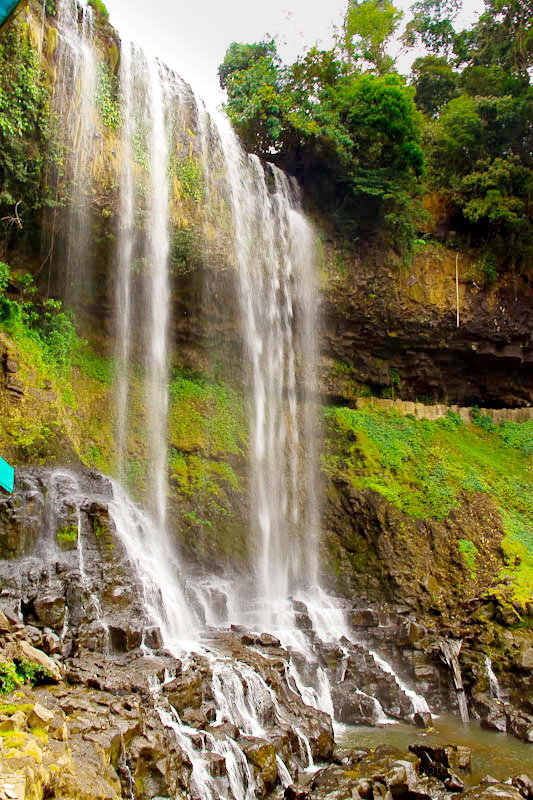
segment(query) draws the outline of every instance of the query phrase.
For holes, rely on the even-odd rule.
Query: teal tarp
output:
[[[0,0],[0,26],[3,25],[19,3],[21,0]]]
[[[14,468],[9,465],[6,461],[0,458],[0,487],[6,491],[10,493],[13,491],[14,485]]]

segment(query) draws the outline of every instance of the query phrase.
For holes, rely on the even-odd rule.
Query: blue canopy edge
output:
[[[12,13],[22,0],[0,0],[0,26],[2,26],[8,19]]]
[[[9,465],[6,461],[0,458],[0,487],[9,493],[13,493],[14,483],[14,476],[15,472],[13,467]]]

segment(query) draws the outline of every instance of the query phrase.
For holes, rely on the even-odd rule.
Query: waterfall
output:
[[[162,65],[129,43],[123,43],[120,61],[120,129],[116,141],[118,194],[114,272],[117,481],[106,481],[106,492],[95,499],[105,504],[131,574],[144,650],[153,652],[160,645],[185,663],[200,654],[210,671],[217,723],[237,726],[239,741],[189,728],[166,702],[157,707],[163,724],[172,731],[192,766],[191,792],[207,800],[221,796],[252,800],[257,789],[253,772],[240,745],[246,736],[269,737],[272,727],[291,731],[296,747],[286,764],[277,754],[278,771],[285,786],[292,781],[290,771],[313,766],[314,741],[304,711],[299,718],[287,703],[314,708],[314,724],[321,713],[334,716],[332,653],[349,653],[354,642],[343,603],[327,595],[319,583],[320,503],[318,460],[317,368],[319,315],[314,232],[302,213],[298,186],[279,169],[245,153],[227,122],[211,118],[188,87]],[[172,317],[171,232],[180,225],[180,166],[194,155],[200,167],[198,180],[203,179],[201,223],[206,233],[205,255],[223,253],[223,265],[231,264],[245,360],[245,386],[250,428],[250,536],[253,554],[252,576],[194,575],[182,561],[170,526],[167,429]],[[60,75],[56,98],[65,127],[65,146],[74,153],[65,166],[70,192],[65,259],[75,305],[83,298],[90,271],[89,240],[91,169],[96,137],[94,97],[98,67],[93,46],[92,11],[74,0],[60,0],[60,36],[65,74]],[[104,648],[116,638],[117,622],[105,598],[99,603],[97,571],[90,561],[91,523],[83,523],[82,492],[74,475],[68,492],[77,514],[77,554],[81,588],[94,613]],[[221,641],[231,624],[243,624],[253,637],[267,631],[286,650],[285,671],[274,691],[267,674],[280,660],[258,649],[253,666],[228,655]],[[133,457],[146,464],[142,509],[129,498],[123,486]],[[372,652],[377,669],[394,675],[398,691],[410,697],[414,711],[426,702],[399,680],[389,664]],[[226,777],[210,775],[208,754],[224,757]],[[77,622],[69,607],[65,616],[65,640]],[[374,721],[386,722],[386,714],[375,699]],[[136,437],[139,419],[144,419],[143,434]]]
[[[249,364],[249,403],[252,415],[250,452],[251,478],[252,533],[258,543],[255,571],[258,597],[262,600],[262,624],[268,626],[273,620],[273,607],[298,589],[317,582],[318,508],[315,447],[316,429],[311,399],[314,388],[316,355],[317,299],[314,274],[314,236],[308,224],[300,212],[297,191],[284,174],[272,164],[264,168],[257,157],[245,154],[229,125],[219,122],[219,131],[226,167],[233,221],[233,238],[243,335]]]
[[[154,60],[149,60],[149,108],[150,132],[149,136],[150,186],[147,238],[149,311],[147,330],[148,343],[146,368],[148,381],[147,400],[147,426],[149,434],[150,504],[159,537],[166,536],[167,478],[167,443],[168,371],[169,286],[168,271],[169,241],[169,194],[167,173],[169,150],[165,114],[165,96],[159,64]]]
[[[116,408],[117,420],[116,431],[117,465],[119,478],[124,482],[127,453],[127,443],[129,408],[129,386],[132,331],[132,271],[135,241],[135,194],[133,168],[134,104],[134,86],[132,45],[126,41],[121,48],[120,81],[122,109],[121,156],[117,235],[117,275],[115,287],[115,305],[116,331],[115,348],[116,370]]]
[[[55,85],[53,104],[61,126],[59,131],[63,162],[63,174],[57,176],[57,193],[59,194],[61,181],[65,184],[62,189],[67,201],[67,219],[65,227],[64,256],[62,267],[62,287],[63,295],[70,306],[79,308],[82,300],[90,297],[92,274],[90,231],[91,212],[90,195],[92,183],[91,172],[95,151],[95,97],[97,74],[97,61],[93,43],[94,31],[93,9],[86,3],[79,3],[75,0],[58,0],[57,12],[59,40],[58,47],[58,80]]]
[[[484,660],[487,676],[489,682],[489,686],[490,692],[493,697],[498,700],[502,700],[502,695],[500,686],[497,678],[494,672],[491,659],[488,655],[485,655]]]

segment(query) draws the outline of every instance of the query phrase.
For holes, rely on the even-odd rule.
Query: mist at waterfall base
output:
[[[291,653],[285,678],[287,688],[309,706],[334,717],[334,689],[344,681],[356,648],[389,683],[399,702],[413,712],[429,712],[428,702],[401,678],[385,657],[354,637],[342,601],[328,595],[319,582],[320,500],[318,469],[320,442],[316,397],[319,303],[313,230],[301,212],[298,186],[275,167],[246,154],[226,120],[209,116],[202,103],[179,77],[127,41],[122,43],[120,70],[121,123],[114,283],[117,480],[109,481],[109,496],[95,495],[94,502],[105,502],[141,593],[147,631],[159,630],[164,648],[180,658],[199,652],[210,664],[218,722],[232,722],[244,735],[261,736],[265,730],[265,708],[272,718],[286,723],[286,712],[262,676],[249,665],[223,655],[211,641],[213,630],[235,629],[269,634]],[[191,146],[202,165],[205,225],[216,220],[229,252],[245,357],[244,379],[249,410],[250,504],[249,536],[254,557],[247,575],[196,575],[181,559],[168,527],[167,430],[171,305],[169,261],[172,202],[171,162]],[[55,89],[55,106],[62,120],[67,152],[67,217],[65,253],[65,300],[77,309],[90,297],[94,263],[90,260],[88,199],[97,137],[94,133],[94,98],[97,62],[91,9],[83,5],[81,15],[75,0],[58,0],[59,57],[64,67]],[[220,791],[207,769],[204,753],[213,750],[224,756],[231,793],[236,800],[254,797],[254,778],[243,752],[231,737],[220,742],[183,724],[177,713],[160,708],[161,722],[173,731],[193,766],[192,782],[197,796],[212,800]],[[65,502],[77,512],[79,573],[103,632],[107,631],[105,609],[99,602],[99,587],[86,568],[82,511],[88,499],[74,472],[51,470],[48,478],[49,530],[53,528],[55,509]],[[132,422],[134,359],[141,352],[145,387],[143,410],[148,456],[146,509],[134,504],[122,486],[128,470],[128,436]],[[370,703],[375,725],[393,722],[378,700],[356,687],[354,701]],[[308,737],[292,723],[300,745],[300,768],[314,766]],[[278,755],[280,781],[290,783],[291,773]],[[134,156],[140,149],[144,164],[143,185]],[[142,648],[149,653],[151,639],[145,635]],[[134,264],[145,264],[141,281]],[[191,145],[190,127],[197,131]],[[155,698],[161,686],[154,682]]]

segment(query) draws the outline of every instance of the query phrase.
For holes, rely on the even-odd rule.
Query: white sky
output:
[[[251,43],[260,40],[268,34],[278,37],[278,50],[283,60],[290,63],[305,49],[317,42],[324,47],[331,45],[334,26],[341,26],[347,0],[150,0],[106,0],[111,22],[122,33],[165,62],[194,87],[210,108],[221,104],[224,95],[219,88],[217,70],[231,41]],[[464,17],[471,18],[482,5],[482,0],[464,0]],[[406,10],[410,4],[410,0],[400,0],[395,5]],[[400,68],[408,69],[408,61],[401,59],[399,63]]]

